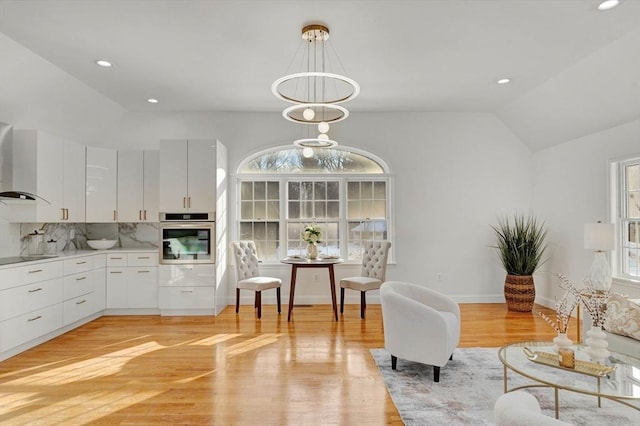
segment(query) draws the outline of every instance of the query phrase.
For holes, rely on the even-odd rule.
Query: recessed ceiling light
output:
[[[620,4],[620,0],[603,0],[598,6],[598,10],[602,11],[611,9],[619,5]]]
[[[153,98],[151,98],[147,99],[148,104],[149,103],[156,104],[159,102],[158,100]]]
[[[505,84],[510,83],[511,80],[508,78],[502,78],[497,81],[498,84]]]
[[[98,60],[97,59],[96,64],[102,67],[111,67],[112,65],[111,63],[105,60]]]

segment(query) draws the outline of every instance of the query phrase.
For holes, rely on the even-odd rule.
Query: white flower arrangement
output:
[[[304,229],[302,233],[302,240],[309,244],[313,244],[320,243],[321,233],[320,228],[315,224],[307,225]]]

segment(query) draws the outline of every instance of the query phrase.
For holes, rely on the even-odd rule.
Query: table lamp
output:
[[[595,254],[593,262],[591,266],[590,275],[591,284],[596,291],[608,291],[611,286],[611,269],[606,256],[605,251],[612,251],[615,247],[615,230],[613,224],[599,222],[597,223],[585,224],[584,233],[584,245],[585,249],[595,250]]]

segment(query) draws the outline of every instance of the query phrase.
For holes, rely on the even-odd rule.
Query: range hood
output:
[[[13,181],[12,177],[13,129],[11,125],[0,122],[0,203],[6,204],[3,200],[18,202],[44,202],[49,205],[50,202],[39,196],[30,192],[12,188]]]
[[[2,191],[0,194],[0,200],[5,199],[25,200],[32,201],[40,200],[50,204],[50,202],[43,198],[38,196],[38,195],[27,192],[21,191]]]

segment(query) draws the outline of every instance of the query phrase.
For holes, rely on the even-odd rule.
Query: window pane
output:
[[[361,182],[361,197],[362,199],[366,199],[368,200],[373,199],[373,182]]]
[[[296,200],[300,199],[300,183],[298,182],[289,182],[288,187],[288,199],[291,200]]]
[[[358,219],[363,217],[360,206],[360,201],[349,201],[348,204],[348,210],[347,215],[348,219]]]
[[[266,198],[266,183],[264,182],[254,182],[254,199],[257,200],[265,200]]]
[[[636,165],[625,166],[626,182],[626,187],[628,191],[640,190],[640,164],[634,164]]]
[[[315,204],[315,212],[314,217],[319,219],[323,219],[327,217],[326,214],[326,202],[322,201],[317,201],[313,204]]]
[[[326,199],[327,189],[327,187],[326,182],[315,182],[314,185],[314,198],[317,200],[322,200]]]
[[[314,217],[313,212],[313,202],[311,201],[302,201],[300,207],[300,217],[304,219],[310,219]]]
[[[253,238],[253,224],[249,222],[241,222],[240,225],[240,235],[239,235],[241,240],[252,240]]]
[[[268,182],[267,185],[267,199],[272,200],[278,200],[280,199],[279,190],[279,182]]]
[[[374,185],[374,199],[381,200],[386,200],[386,183],[384,182],[375,182]]]
[[[373,204],[373,211],[371,217],[374,218],[385,218],[386,216],[386,202],[384,201],[374,201]]]
[[[327,210],[326,217],[330,219],[339,218],[340,212],[340,205],[339,201],[328,201],[327,204]]]
[[[312,200],[313,198],[313,183],[311,182],[302,182],[301,185],[301,190],[300,195],[301,199],[306,200]]]
[[[267,240],[277,241],[278,240],[279,232],[279,223],[275,222],[269,222],[266,224],[267,228]]]
[[[253,219],[253,202],[249,201],[243,201],[241,204],[241,219],[244,220],[249,220]]]
[[[266,202],[264,201],[256,201],[254,204],[254,218],[258,220],[262,220],[266,219],[267,214],[266,213]]]
[[[241,185],[241,200],[252,200],[253,198],[253,192],[252,187],[253,189],[253,183],[251,182],[242,182]]]
[[[339,200],[339,182],[335,182],[331,181],[333,182],[327,182],[326,187],[327,185],[327,199],[330,200]]]
[[[640,191],[635,191],[627,194],[627,213],[626,217],[631,218],[640,218]]]
[[[288,203],[289,207],[289,218],[294,219],[296,219],[300,218],[300,202],[295,201],[291,201]]]
[[[254,223],[254,240],[259,240],[261,241],[266,239],[266,224],[263,222],[258,222]]]
[[[279,201],[268,201],[267,204],[267,219],[272,220],[278,220],[279,218]]]
[[[348,182],[347,187],[348,198],[354,200],[356,200],[360,198],[360,183],[358,182]]]

